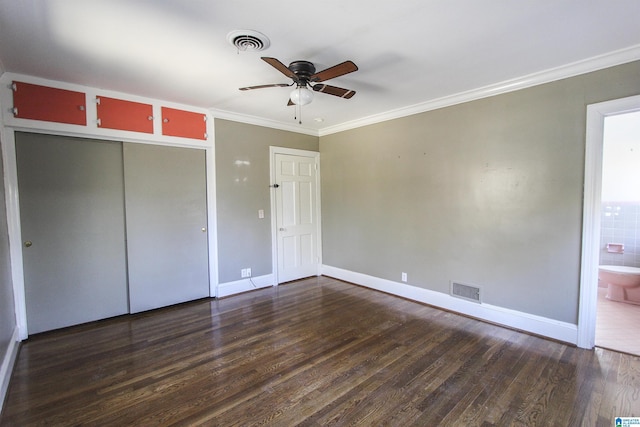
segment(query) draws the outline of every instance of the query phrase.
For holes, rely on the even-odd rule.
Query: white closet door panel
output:
[[[125,243],[122,144],[118,143],[38,134],[16,133],[16,148],[19,189],[28,332],[32,334],[128,313]]]
[[[130,307],[132,313],[170,305],[209,296],[207,224],[205,150],[124,143],[125,188]]]

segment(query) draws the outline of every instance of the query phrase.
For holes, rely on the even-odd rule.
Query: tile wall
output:
[[[640,267],[640,202],[603,202],[601,213],[601,230],[600,265],[618,265]],[[624,244],[624,253],[611,253],[607,252],[607,243],[618,244]]]

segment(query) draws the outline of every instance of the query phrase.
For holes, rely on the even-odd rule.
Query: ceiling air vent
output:
[[[267,36],[259,32],[252,30],[236,30],[231,32],[227,36],[227,41],[239,51],[262,51],[267,49],[270,45],[270,41]]]
[[[477,303],[481,303],[480,292],[480,287],[463,284],[452,281],[450,291],[451,295],[460,298]]]

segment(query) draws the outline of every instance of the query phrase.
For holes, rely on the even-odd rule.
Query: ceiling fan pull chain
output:
[[[298,124],[302,124],[301,117],[301,112],[302,106],[297,104],[295,105],[294,116],[294,120],[298,120]]]

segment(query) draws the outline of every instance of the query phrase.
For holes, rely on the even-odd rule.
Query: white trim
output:
[[[217,297],[219,298],[244,292],[276,285],[273,273],[268,275],[260,276],[249,278],[247,278],[231,282],[222,283],[218,285],[218,293]]]
[[[304,125],[296,124],[289,124],[277,121],[254,116],[237,113],[211,108],[209,110],[213,117],[221,119],[260,126],[275,129],[287,131],[314,136],[319,136],[318,130],[310,128],[304,127]]]
[[[467,91],[386,112],[324,128],[318,132],[318,136],[323,136],[373,124],[429,111],[510,92],[579,75],[630,62],[640,59],[640,44],[631,47],[553,68]]]
[[[13,130],[2,127],[1,147],[3,151],[5,194],[6,211],[11,269],[14,301],[16,323],[18,330],[18,336],[21,341],[28,337],[27,330],[26,301],[24,282],[21,229],[19,209],[19,201],[15,144],[15,135]],[[0,107],[4,110],[5,105],[0,98]]]
[[[417,114],[496,95],[510,92],[599,70],[634,61],[640,60],[640,44],[564,65],[478,88],[373,115],[366,117],[319,129],[308,128],[302,125],[289,124],[264,118],[211,108],[207,109],[212,117],[271,128],[320,137],[373,124]],[[17,78],[36,84],[52,85],[51,81],[35,77],[20,75],[12,73],[6,73],[1,76],[2,81]],[[138,99],[142,102],[149,102],[149,99],[111,91],[99,91],[104,96],[123,97],[130,100]],[[53,86],[71,90],[87,91],[87,87],[59,82]],[[162,101],[164,106],[193,110],[194,107]],[[14,118],[8,111],[8,105],[2,112],[5,117]],[[91,102],[87,104],[88,121],[90,119],[89,110]],[[66,128],[77,126],[73,125],[59,125]],[[87,99],[91,100],[87,92]]]
[[[270,146],[270,176],[271,186],[275,181],[276,172],[275,163],[275,155],[280,154],[306,157],[314,159],[316,170],[316,237],[317,265],[316,274],[320,275],[322,263],[322,244],[321,211],[321,187],[320,164],[320,153],[315,151],[287,148],[274,146]],[[272,273],[275,280],[274,286],[279,283],[278,276],[278,257],[277,234],[277,208],[273,190],[271,192],[270,198],[271,220],[272,252]]]
[[[640,110],[640,95],[589,105],[587,107],[587,117],[584,188],[581,271],[577,345],[582,348],[590,349],[594,347],[595,343],[597,292],[597,274],[599,262],[600,228],[600,218],[604,122],[605,117],[636,111]]]
[[[318,130],[294,125],[290,125],[275,121],[237,113],[214,109],[210,109],[214,117],[283,130],[316,136],[320,137],[373,124],[417,114],[496,95],[512,92],[522,89],[571,77],[635,61],[640,59],[640,44],[571,63],[463,92],[454,94],[358,119],[323,128]]]
[[[322,265],[322,274],[359,285],[423,303],[493,323],[539,335],[572,344],[576,343],[577,330],[576,325],[527,313],[487,304],[470,302],[442,293],[414,286],[375,277],[330,266]]]
[[[3,404],[7,393],[19,347],[19,332],[16,326],[3,358],[0,367],[0,413],[2,410]]]
[[[207,218],[208,226],[207,226],[209,266],[209,281],[210,297],[218,297],[218,286],[219,280],[218,271],[218,251],[217,228],[217,210],[215,160],[215,125],[214,120],[210,119],[207,128],[209,133],[210,149],[206,150],[206,182],[207,204]]]

